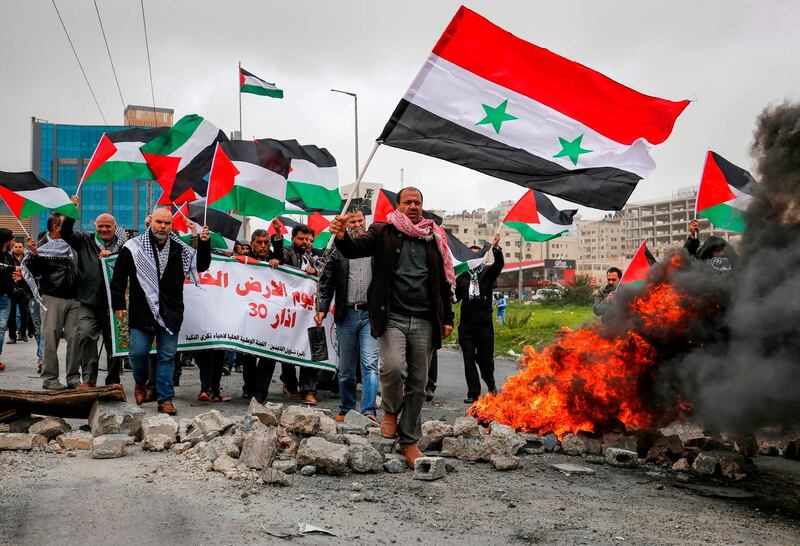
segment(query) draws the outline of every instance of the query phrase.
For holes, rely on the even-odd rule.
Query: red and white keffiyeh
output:
[[[443,260],[446,279],[451,288],[451,291],[455,289],[455,274],[452,260],[452,256],[447,241],[447,235],[443,228],[439,226],[431,219],[422,219],[419,223],[415,224],[402,212],[395,210],[387,215],[387,221],[404,234],[410,237],[416,237],[428,241],[434,238],[438,250]]]

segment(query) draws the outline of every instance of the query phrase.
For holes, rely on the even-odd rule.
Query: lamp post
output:
[[[332,92],[339,93],[354,97],[355,130],[355,178],[357,179],[359,175],[359,156],[358,133],[358,120],[357,97],[356,93],[335,89],[331,89]]]

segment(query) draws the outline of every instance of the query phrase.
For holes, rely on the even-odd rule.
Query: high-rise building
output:
[[[32,118],[32,171],[45,180],[65,190],[68,195],[73,195],[99,141],[103,134],[126,129],[131,125],[149,127],[154,119],[158,126],[172,126],[172,109],[128,106],[125,111],[125,120],[131,124],[110,126],[58,124]],[[80,230],[90,229],[95,217],[104,212],[112,212],[119,226],[141,230],[145,217],[154,204],[153,182],[142,180],[130,180],[103,184],[90,184],[82,186],[79,207],[80,217],[77,223]],[[42,214],[32,220],[32,229],[37,232],[46,229],[46,215]]]

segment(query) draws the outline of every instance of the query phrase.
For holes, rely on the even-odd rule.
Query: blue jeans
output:
[[[505,318],[506,308],[498,308],[497,311],[498,321],[501,326],[505,326]]]
[[[156,383],[157,399],[159,403],[172,400],[174,396],[173,376],[175,367],[175,356],[177,348],[178,333],[170,334],[164,327],[157,330],[142,330],[131,328],[130,335],[129,357],[136,385],[145,386],[148,380],[149,372],[149,353],[154,340],[156,341]]]
[[[41,307],[38,301],[33,298],[29,299],[29,313],[34,326],[35,336],[37,343],[37,351],[36,355],[39,362],[41,362],[43,357],[44,345],[43,338],[41,334]]]
[[[5,335],[7,329],[11,306],[11,298],[7,295],[2,295],[0,298],[0,355],[2,351]]]
[[[369,320],[367,311],[347,308],[343,320],[337,324],[337,334],[339,349],[339,363],[338,372],[341,402],[340,410],[344,412],[354,409],[356,401],[356,363],[360,360],[362,387],[361,413],[367,415],[376,415],[375,403],[377,394],[379,375],[379,359],[378,342],[371,334]]]

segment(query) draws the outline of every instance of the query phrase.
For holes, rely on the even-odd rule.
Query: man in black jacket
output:
[[[82,388],[92,388],[96,386],[99,365],[98,342],[102,335],[106,358],[107,371],[105,385],[120,383],[120,373],[121,361],[120,357],[112,357],[111,334],[111,327],[108,306],[108,300],[100,258],[118,254],[127,239],[124,231],[116,225],[115,218],[109,214],[99,214],[94,223],[95,233],[79,233],[74,231],[75,219],[65,218],[62,223],[61,236],[75,250],[78,260],[78,277],[77,298],[80,304],[78,331],[82,373]],[[77,207],[78,199],[75,195],[72,200]]]
[[[128,241],[121,251],[115,265],[111,284],[112,306],[118,319],[123,319],[127,306],[130,335],[129,355],[135,380],[134,397],[138,405],[150,400],[146,386],[148,375],[148,357],[154,339],[156,343],[157,363],[156,393],[159,411],[174,416],[177,412],[172,402],[174,395],[173,378],[178,337],[184,314],[183,290],[184,278],[199,284],[198,272],[206,271],[211,263],[210,240],[208,226],[203,226],[197,251],[188,246],[172,233],[172,215],[168,209],[162,208],[153,212],[150,226],[145,233]],[[126,289],[129,285],[128,301],[126,305]]]
[[[378,385],[379,352],[377,340],[371,335],[367,305],[367,294],[372,272],[371,257],[349,260],[334,249],[322,273],[317,294],[315,322],[320,326],[335,299],[334,314],[338,344],[339,360],[338,373],[341,402],[337,421],[342,422],[348,411],[355,408],[357,387],[356,378],[357,365],[361,365],[362,394],[360,412],[373,420],[377,417],[375,405]],[[347,229],[351,237],[357,237],[365,232],[365,218],[361,211],[350,214]]]
[[[243,398],[248,399],[254,397],[263,404],[268,396],[268,391],[275,366],[275,360],[242,353],[238,353],[237,362],[242,366],[243,378]],[[247,257],[256,261],[267,262],[273,267],[277,267],[281,262],[283,255],[283,248],[282,223],[276,217],[272,224],[276,233],[271,238],[265,229],[257,229],[252,232]]]
[[[47,231],[42,245],[38,247],[33,239],[28,239],[30,254],[22,262],[21,271],[33,294],[42,307],[42,335],[44,342],[43,366],[41,375],[44,389],[55,390],[80,387],[81,383],[78,332],[79,304],[76,298],[78,281],[77,276],[77,259],[74,251],[60,235],[63,216],[52,214],[47,221]],[[67,350],[65,367],[67,387],[59,382],[59,366],[57,352],[59,341],[63,335],[67,343]]]
[[[375,223],[360,237],[350,237],[345,229],[347,218],[338,217],[329,225],[338,250],[348,259],[373,256],[372,277],[368,291],[367,304],[372,335],[378,339],[381,362],[380,380],[383,408],[385,412],[381,426],[382,435],[389,438],[398,436],[409,467],[413,468],[416,460],[422,455],[416,444],[421,434],[421,412],[425,399],[425,389],[432,352],[441,347],[441,341],[453,332],[453,317],[451,297],[455,279],[446,233],[431,220],[422,218],[422,194],[417,188],[408,187],[398,192],[398,208],[387,216],[387,223]]]
[[[13,288],[13,281],[12,277],[16,269],[13,258],[9,250],[14,242],[13,233],[9,230],[5,228],[0,228],[0,354],[2,354],[2,349],[11,306],[11,296]],[[5,364],[0,361],[0,373],[5,369]]]
[[[467,396],[464,402],[470,404],[477,400],[482,392],[478,370],[489,392],[496,392],[493,355],[494,345],[493,312],[493,289],[504,265],[503,253],[499,246],[500,237],[498,233],[492,242],[493,263],[489,266],[482,263],[475,268],[464,272],[456,278],[456,300],[461,302],[461,314],[458,329],[459,344],[462,351],[467,389]],[[481,247],[473,246],[469,249],[476,252],[482,251]]]
[[[28,309],[31,296],[30,290],[25,282],[20,277],[20,280],[15,280],[11,294],[11,307],[9,315],[8,328],[9,344],[16,343],[17,337],[23,342],[28,342],[28,324],[29,314]],[[24,242],[15,240],[12,244],[11,253],[15,267],[20,265],[25,256]]]
[[[299,366],[299,382],[294,365],[281,362],[281,379],[284,385],[283,390],[284,394],[291,399],[302,399],[308,404],[313,405],[317,404],[316,393],[318,376],[316,368],[305,366]],[[292,245],[283,249],[283,264],[299,269],[315,277],[318,273],[314,266],[315,258],[311,252],[315,232],[305,224],[296,224],[292,231]]]

